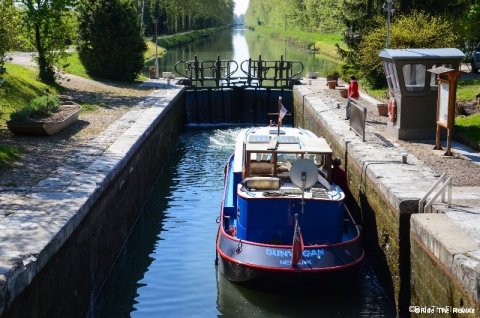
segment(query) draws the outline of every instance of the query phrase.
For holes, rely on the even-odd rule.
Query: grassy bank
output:
[[[336,34],[332,34],[309,32],[294,30],[287,30],[262,26],[255,26],[255,31],[257,31],[279,39],[285,40],[297,46],[307,48],[311,48],[315,47],[320,53],[330,57],[340,62],[340,61],[335,44],[339,44],[342,48],[345,46],[342,40],[342,36],[340,33]]]
[[[459,81],[457,91],[457,101],[471,101],[476,99],[476,96],[480,94],[480,80],[469,80],[467,81]]]
[[[70,74],[76,75],[88,79],[93,79],[87,72],[80,60],[78,52],[70,53],[58,63],[58,67],[64,72]],[[146,39],[147,50],[144,55],[144,60],[147,61],[153,59],[155,56],[155,43],[150,40]],[[166,52],[166,49],[162,48],[163,47],[158,47],[158,53],[159,57],[163,56]]]
[[[146,39],[147,49],[147,50],[144,55],[145,62],[146,61],[147,61],[155,58],[156,54],[156,49],[154,41]],[[161,57],[166,54],[166,49],[160,46],[157,47],[158,55],[160,57]]]
[[[198,39],[210,36],[212,34],[220,31],[230,27],[231,26],[222,26],[224,27],[211,28],[200,30],[196,30],[188,32],[181,33],[170,35],[160,37],[157,41],[158,45],[166,49],[169,49],[192,42]]]
[[[219,27],[217,28],[212,28],[201,30],[182,33],[160,37],[158,41],[158,48],[157,48],[159,57],[162,57],[166,53],[167,49],[188,43],[224,29],[228,27]],[[91,79],[80,60],[77,52],[73,52],[66,55],[57,65],[61,70],[63,72],[79,76],[84,78]],[[144,55],[144,60],[148,61],[156,57],[156,49],[154,41],[150,39],[144,39],[147,46],[147,50]]]
[[[58,93],[59,87],[47,85],[37,80],[38,76],[37,71],[21,66],[7,63],[5,64],[6,72],[3,76],[5,82],[0,88],[0,126],[4,126],[6,121],[8,120],[11,112],[22,107],[30,102],[31,99],[41,95],[45,95],[47,91],[54,94]]]
[[[70,53],[58,63],[58,66],[62,71],[63,72],[74,75],[89,79],[92,79],[87,73],[85,68],[81,62],[79,56],[78,52],[74,52]]]
[[[454,135],[456,139],[478,151],[480,151],[480,113],[468,116],[459,116],[455,118],[455,122]]]
[[[37,81],[37,71],[17,65],[5,63],[6,73],[2,76],[5,81],[0,87],[0,127],[6,130],[6,121],[9,120],[11,113],[29,103],[31,99],[47,93],[47,91],[51,93],[58,93],[58,87],[54,86],[50,86]],[[16,160],[21,152],[19,148],[0,143],[0,167],[3,167]]]

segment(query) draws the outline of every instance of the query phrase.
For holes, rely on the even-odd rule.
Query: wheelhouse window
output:
[[[399,89],[399,85],[398,76],[394,63],[390,62],[384,62],[384,68],[389,88],[395,90]]]
[[[426,70],[426,66],[423,64],[407,64],[402,67],[403,76],[405,83],[405,87],[406,91],[413,92],[417,92],[424,91],[425,87]]]
[[[330,159],[331,154],[317,153],[313,154],[305,153],[293,153],[271,152],[265,152],[259,153],[253,152],[248,154],[247,169],[246,177],[278,177],[282,179],[289,179],[290,175],[290,170],[293,164],[298,160],[303,158],[312,160],[319,169],[319,171],[325,179],[329,174],[329,170],[327,166],[330,161],[327,160],[327,155]]]

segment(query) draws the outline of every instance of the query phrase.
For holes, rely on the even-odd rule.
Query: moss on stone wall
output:
[[[476,313],[470,314],[455,314],[451,312],[437,315],[443,317],[478,317],[480,310],[480,305],[473,299],[469,295],[464,289],[457,279],[452,275],[446,267],[437,260],[415,234],[411,234],[411,267],[412,271],[411,284],[412,295],[411,306],[429,307],[434,306],[442,307],[451,306],[447,309],[453,312],[453,308],[474,308]],[[437,316],[431,313],[420,313],[412,315],[415,317],[430,317]]]
[[[320,116],[302,96],[295,91],[294,95],[295,121],[297,125],[309,130],[326,139],[333,151],[335,156],[339,157],[346,166],[350,190],[354,199],[353,213],[359,220],[364,227],[363,236],[364,246],[368,257],[385,290],[391,299],[395,299],[398,308],[403,307],[400,311],[408,310],[410,291],[409,229],[409,215],[402,216],[379,191],[377,187],[368,179],[364,170],[345,150],[345,145],[333,136],[326,126],[321,124],[323,120]]]

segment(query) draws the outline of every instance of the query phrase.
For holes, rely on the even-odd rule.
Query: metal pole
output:
[[[392,4],[392,0],[387,0],[387,5],[388,3],[387,10],[387,33],[386,44],[386,48],[389,48],[390,46],[390,24],[391,18]]]
[[[143,30],[144,16],[144,0],[142,0],[141,13],[141,30]]]
[[[287,16],[285,13],[284,17],[285,21],[285,33],[287,30]]]
[[[155,64],[156,78],[159,78],[159,71],[158,54],[158,17],[155,21]]]

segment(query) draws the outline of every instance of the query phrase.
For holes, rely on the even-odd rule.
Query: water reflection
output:
[[[238,66],[238,70],[232,75],[235,77],[245,76],[245,74],[241,71],[240,67],[242,62],[249,59],[250,57],[249,51],[249,47],[245,36],[244,35],[245,29],[234,29],[232,37],[233,49],[233,60],[237,62]]]
[[[304,64],[304,70],[303,74],[310,71],[315,71],[324,76],[336,69],[337,65],[332,59],[320,54],[311,54],[305,49],[294,46],[285,41],[277,40],[247,29],[227,29],[178,48],[168,50],[166,54],[159,60],[160,74],[164,71],[174,71],[175,62],[193,60],[196,54],[199,60],[216,60],[218,55],[223,60],[235,60],[239,64],[250,57],[257,60],[260,54],[264,60],[279,60],[282,55],[285,60],[300,61]],[[145,74],[148,74],[148,68],[154,64],[154,61],[150,61],[145,69]],[[234,76],[245,75],[238,71]]]

